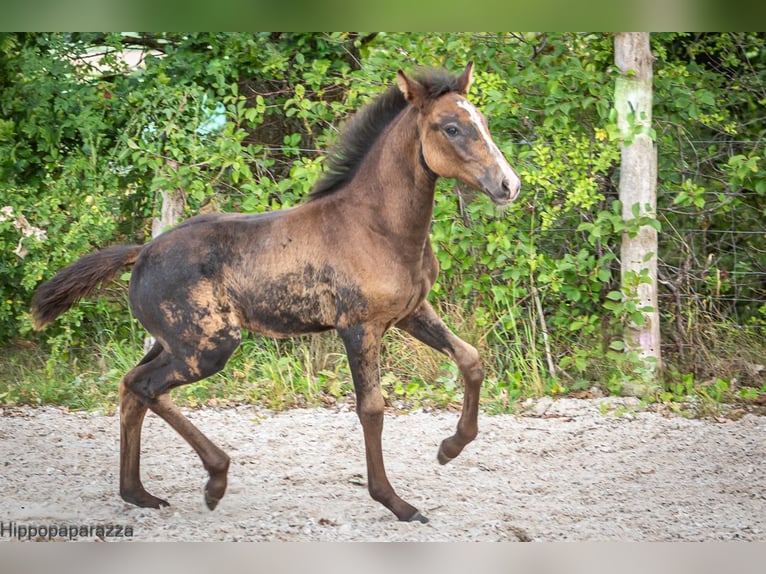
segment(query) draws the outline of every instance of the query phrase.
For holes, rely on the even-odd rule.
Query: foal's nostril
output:
[[[508,179],[506,177],[502,182],[502,189],[507,192],[510,192],[510,183]]]

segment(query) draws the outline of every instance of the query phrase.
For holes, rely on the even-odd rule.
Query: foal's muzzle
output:
[[[481,188],[492,200],[496,204],[500,206],[505,206],[511,203],[519,194],[521,182],[519,178],[512,170],[511,173],[503,173],[499,175],[494,175],[494,177],[484,177],[479,179]]]

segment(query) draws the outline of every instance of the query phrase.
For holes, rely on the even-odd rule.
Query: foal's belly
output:
[[[321,295],[305,293],[298,296],[291,297],[272,295],[257,297],[242,310],[240,314],[241,326],[250,331],[277,338],[297,336],[321,332],[331,329],[335,326],[330,319],[330,314],[323,310],[324,305]]]
[[[288,337],[308,334],[370,322],[390,326],[407,316],[423,302],[431,285],[427,280],[414,282],[409,279],[401,281],[361,282],[359,278],[342,274],[328,267],[318,269],[308,264],[302,270],[285,272],[270,278],[263,278],[244,288],[239,287],[230,291],[229,295],[242,327],[248,330],[274,337]]]
[[[327,267],[318,269],[307,263],[303,269],[283,272],[268,278],[261,274],[260,279],[247,286],[232,289],[229,295],[236,309],[243,328],[274,337],[288,337],[320,332],[335,328],[346,313],[361,313],[366,306],[363,298],[350,296],[353,290],[338,284],[337,274]]]

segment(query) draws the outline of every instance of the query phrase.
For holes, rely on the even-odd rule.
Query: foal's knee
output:
[[[384,413],[385,401],[380,393],[366,393],[361,396],[357,396],[357,403],[356,410],[359,418],[363,425],[367,422],[381,421]]]
[[[484,372],[479,352],[476,348],[466,342],[464,346],[456,352],[455,359],[463,375],[465,382],[469,384],[473,383],[480,384],[484,377]]]

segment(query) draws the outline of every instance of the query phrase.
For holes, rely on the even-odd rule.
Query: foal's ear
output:
[[[397,80],[398,86],[404,96],[405,100],[420,109],[424,106],[427,100],[427,91],[424,86],[417,81],[407,77],[402,70],[398,70],[397,75]]]
[[[458,78],[458,91],[463,95],[467,95],[473,80],[473,70],[474,64],[472,60],[468,62],[466,67],[462,73]]]

